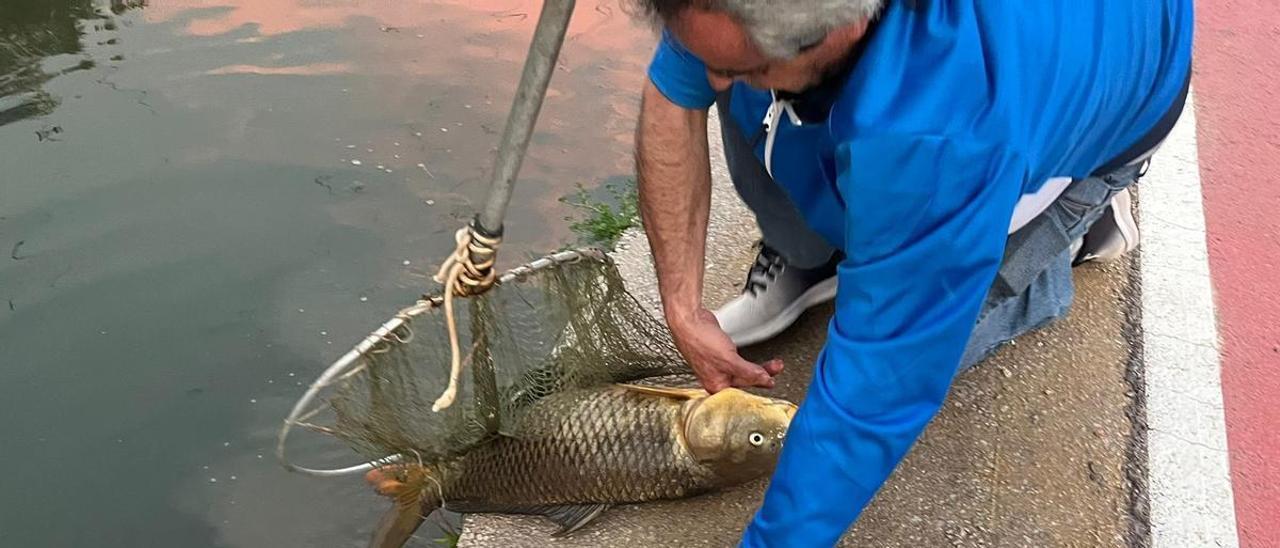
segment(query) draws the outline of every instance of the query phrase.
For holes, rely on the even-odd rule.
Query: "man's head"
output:
[[[709,81],[718,91],[726,88],[735,80],[741,80],[756,88],[799,92],[814,84],[845,59],[866,30],[867,21],[879,11],[885,0],[633,0],[644,12],[674,33],[681,43],[707,64]]]

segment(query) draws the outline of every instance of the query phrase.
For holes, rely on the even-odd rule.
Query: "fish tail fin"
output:
[[[419,466],[401,468],[403,482],[390,488],[390,492],[383,492],[392,498],[391,506],[380,519],[370,540],[369,548],[401,548],[412,536],[430,514],[440,507],[442,503],[438,483],[425,468]]]
[[[406,500],[400,497],[393,500],[391,506],[379,520],[369,544],[369,548],[401,548],[415,533],[428,516],[441,506],[437,497],[421,497],[415,500]]]

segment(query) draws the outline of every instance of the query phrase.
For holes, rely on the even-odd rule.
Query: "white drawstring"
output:
[[[781,120],[784,111],[793,125],[798,127],[804,124],[794,109],[790,101],[785,99],[779,99],[775,91],[770,90],[772,102],[766,112],[763,122],[766,134],[766,138],[764,154],[764,160],[767,173],[772,177],[772,152],[778,128],[778,124]]]

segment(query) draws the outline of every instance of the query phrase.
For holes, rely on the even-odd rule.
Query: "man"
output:
[[[1113,258],[1138,244],[1127,191],[1181,111],[1190,75],[1192,0],[1039,0],[636,0],[664,29],[646,84],[636,142],[641,208],[654,256],[666,318],[679,348],[710,392],[733,385],[771,387],[782,363],[751,364],[739,356],[736,346],[764,340],[785,329],[806,307],[835,297],[836,305],[825,346],[762,507],[744,534],[744,546],[816,546],[833,544],[861,512],[942,404],[956,371],[975,363],[1000,344],[1065,314],[1072,298],[1072,263]],[[702,307],[702,277],[710,186],[706,136],[707,108],[718,107],[733,184],[756,215],[765,241],[741,296],[714,313]]]

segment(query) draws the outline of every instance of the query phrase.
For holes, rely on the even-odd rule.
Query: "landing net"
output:
[[[599,249],[582,249],[554,254],[506,272],[492,289],[478,296],[453,300],[465,375],[454,404],[436,413],[431,407],[448,385],[451,356],[441,296],[428,296],[400,312],[334,364],[309,389],[286,420],[279,437],[278,455],[287,468],[317,475],[339,475],[364,471],[376,464],[405,459],[432,461],[456,455],[496,434],[519,435],[515,428],[522,412],[531,403],[558,390],[689,372],[664,325],[655,320],[625,289],[614,263]],[[285,442],[294,428],[304,428],[341,439],[354,449],[365,464],[336,469],[305,468],[292,463],[285,454]]]

